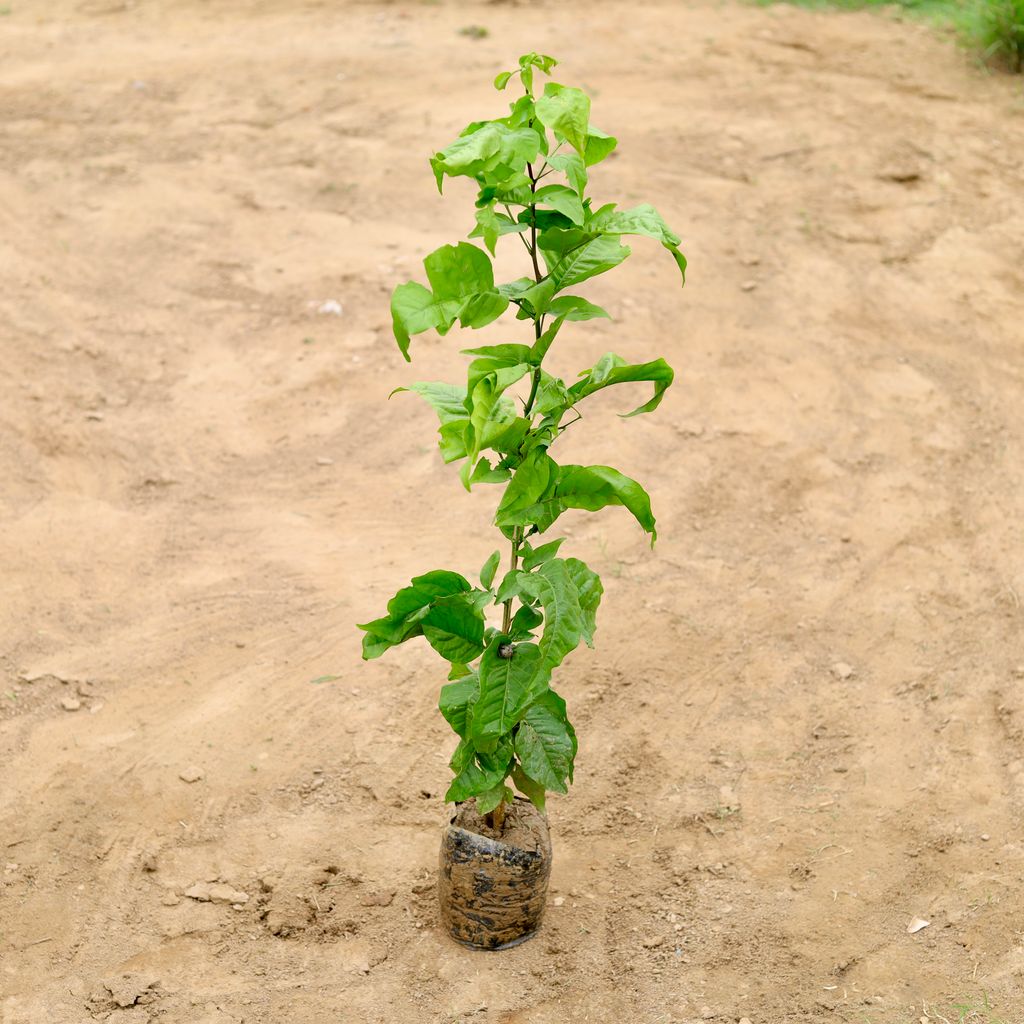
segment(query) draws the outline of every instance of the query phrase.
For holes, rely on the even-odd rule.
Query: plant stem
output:
[[[541,274],[537,258],[537,239],[536,216],[536,205],[531,203],[530,207],[531,221],[531,239],[530,252],[535,276],[535,280],[539,283],[542,279],[543,275]],[[527,162],[527,169],[531,184],[531,193],[535,193],[536,189],[537,179],[533,173],[532,165]]]
[[[544,276],[541,272],[537,257],[537,241],[536,204],[531,203],[529,207],[530,213],[530,241],[527,245],[533,266],[535,282],[540,283]],[[519,551],[524,539],[524,527],[515,527],[511,541],[510,571],[516,571],[519,563]],[[524,408],[524,417],[529,418],[536,398],[541,378],[541,369],[539,365],[533,371],[530,393]],[[505,816],[505,803],[504,798],[491,813],[486,816],[490,826],[500,833],[503,827]],[[502,634],[508,635],[511,627],[512,615],[512,597],[504,602],[503,611]],[[534,314],[535,341],[539,341],[542,334],[542,323],[543,315]],[[531,194],[535,193],[539,176],[534,175],[532,166],[528,163],[527,168],[531,184]]]
[[[530,204],[531,242],[529,247],[536,282],[540,283],[543,277],[541,273],[537,259],[537,245],[536,204]],[[538,364],[533,373],[530,393],[524,411],[524,416],[529,417],[535,400],[541,377],[541,369]],[[535,341],[539,341],[542,333],[541,321],[544,316],[534,314]],[[531,184],[531,194],[535,193],[538,178],[534,176],[531,164],[527,162],[527,168]]]
[[[521,527],[515,527],[512,540],[512,549],[510,567],[510,571],[515,571],[518,567],[518,562],[519,548],[522,542],[523,536],[523,531]],[[502,630],[502,634],[507,635],[511,627],[512,613],[512,597],[504,602]]]
[[[491,827],[500,833],[502,831],[505,817],[505,803],[503,799],[489,815]]]

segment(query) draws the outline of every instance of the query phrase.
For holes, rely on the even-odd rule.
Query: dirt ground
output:
[[[985,75],[930,29],[889,18],[710,3],[376,4],[174,0],[14,0],[0,22],[0,999],[2,1024],[379,1024],[688,1024],[695,1022],[919,1024],[989,999],[970,1021],[1024,1022],[1024,559],[1024,266],[1024,106],[1019,82]],[[622,422],[622,394],[592,398],[588,434],[566,435],[562,458],[613,464],[650,485],[662,538],[653,554],[625,512],[569,517],[570,548],[605,576],[597,650],[575,653],[560,677],[582,740],[573,792],[550,803],[555,859],[547,922],[539,938],[505,954],[470,954],[438,931],[433,889],[452,735],[434,707],[441,676],[433,653],[417,643],[363,665],[356,631],[410,575],[439,566],[474,572],[493,548],[493,489],[466,495],[437,455],[431,411],[391,388],[411,380],[457,378],[459,339],[415,338],[410,369],[390,339],[388,296],[430,250],[470,229],[468,189],[438,197],[425,158],[469,120],[504,109],[488,80],[530,48],[562,57],[558,78],[594,90],[594,123],[620,137],[620,153],[593,172],[595,197],[654,202],[683,237],[692,272],[682,293],[665,253],[639,239],[626,266],[584,289],[617,319],[564,330],[555,364],[568,376],[610,348],[638,360],[666,355],[678,380],[657,415]],[[521,253],[508,242],[501,269],[519,277]],[[470,339],[508,338],[514,322]]]

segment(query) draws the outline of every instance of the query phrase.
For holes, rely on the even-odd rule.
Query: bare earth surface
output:
[[[0,25],[0,1013],[3,1024],[362,1024],[664,1024],[696,1021],[918,1023],[985,991],[999,1019],[1024,1022],[1024,612],[1024,337],[1024,120],[1019,81],[982,75],[943,38],[892,18],[699,3],[394,4],[15,0]],[[386,394],[408,380],[456,378],[460,339],[416,338],[411,369],[389,339],[388,292],[433,248],[470,230],[468,189],[437,197],[425,158],[468,120],[505,109],[487,81],[529,48],[561,56],[560,79],[595,91],[594,122],[620,137],[620,153],[593,173],[596,198],[654,202],[683,236],[692,271],[682,293],[665,253],[640,238],[625,268],[587,289],[618,321],[564,330],[555,366],[570,376],[610,348],[638,361],[665,354],[680,376],[657,415],[622,422],[623,392],[591,398],[587,435],[567,433],[562,458],[613,464],[650,485],[662,538],[653,554],[625,512],[569,518],[570,548],[605,576],[598,649],[574,654],[561,677],[582,742],[574,791],[550,803],[555,860],[547,922],[539,938],[502,955],[470,954],[438,931],[433,886],[452,736],[434,706],[442,677],[433,653],[417,643],[364,666],[356,631],[411,574],[439,566],[474,572],[493,548],[493,489],[466,494],[436,453],[433,414],[416,398]],[[502,270],[519,277],[523,253],[508,239]],[[512,339],[514,320],[470,339]]]

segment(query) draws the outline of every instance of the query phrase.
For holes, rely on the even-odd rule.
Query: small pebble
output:
[[[552,901],[552,905],[556,907],[560,907],[564,905],[566,899],[562,896],[557,896]]]
[[[79,710],[82,706],[81,701],[74,697],[65,697],[60,701],[60,705],[65,711],[72,712]]]
[[[839,661],[832,665],[831,670],[834,676],[841,680],[847,680],[854,674],[854,670],[852,666],[847,663]]]
[[[751,292],[757,288],[757,282],[752,280],[748,280],[741,284],[741,290],[745,292]]]
[[[185,890],[183,895],[199,902],[205,902],[220,903],[232,905],[243,905],[249,901],[249,895],[223,883],[198,882]]]
[[[179,778],[186,783],[194,783],[204,778],[204,772],[195,765],[184,768],[179,774]]]
[[[986,842],[990,840],[990,835],[987,833],[983,833],[979,836],[981,840]]]
[[[324,456],[316,458],[316,464],[319,466],[330,466],[334,464],[334,460],[332,458]]]

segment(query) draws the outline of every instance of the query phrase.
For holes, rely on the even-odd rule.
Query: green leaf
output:
[[[446,802],[461,803],[473,796],[487,792],[503,782],[508,775],[511,762],[511,753],[508,760],[504,765],[494,764],[484,769],[475,759],[469,762],[452,782],[445,796]]]
[[[459,311],[459,320],[462,327],[477,329],[488,325],[498,318],[507,308],[510,300],[496,291],[482,292],[472,296],[464,302]]]
[[[501,803],[506,800],[510,802],[514,797],[510,790],[503,783],[486,792],[476,795],[476,810],[481,815],[490,813]]]
[[[434,296],[438,299],[463,299],[481,292],[494,291],[493,269],[489,258],[482,250],[466,242],[460,242],[455,245],[443,245],[424,258],[424,265]]]
[[[475,760],[475,747],[464,738],[462,738],[453,753],[449,761],[449,766],[456,775],[462,774]]]
[[[584,321],[599,318],[606,318],[610,319],[610,315],[601,307],[596,305],[581,297],[565,295],[556,297],[550,304],[549,313],[569,321]]]
[[[570,185],[579,196],[583,197],[588,181],[588,176],[584,158],[576,152],[567,152],[565,153],[553,153],[547,157],[547,162],[552,166],[566,175]]]
[[[673,381],[674,371],[662,358],[643,364],[627,364],[623,358],[613,353],[606,353],[584,377],[569,389],[574,401],[578,401],[599,390],[614,384],[629,382],[650,381],[654,383],[654,394],[650,400],[625,415],[626,418],[655,410],[661,402],[663,395]]]
[[[453,663],[466,664],[478,657],[484,650],[483,639],[485,623],[483,615],[471,602],[467,595],[459,595],[438,599],[432,606],[422,621],[422,630],[429,643],[442,657]]]
[[[528,549],[523,559],[522,567],[526,571],[530,571],[555,556],[565,538],[559,538],[535,548],[525,545]]]
[[[515,569],[506,573],[495,594],[494,604],[498,605],[519,595],[521,591],[520,588],[520,582],[525,573],[521,570]]]
[[[529,453],[515,472],[496,511],[495,523],[500,526],[528,525],[531,521],[525,514],[553,488],[557,478],[558,467],[542,448],[536,448]]]
[[[586,228],[556,225],[549,227],[538,233],[537,243],[543,257],[546,268],[554,267],[566,256],[588,242],[599,237],[600,233]]]
[[[563,793],[567,792],[566,781],[571,773],[574,757],[573,740],[566,720],[559,712],[557,703],[540,699],[528,708],[519,724],[514,741],[514,751],[525,773],[548,790]]]
[[[459,573],[448,570],[434,570],[412,578],[411,585],[422,593],[428,594],[434,598],[441,598],[470,591],[472,587],[467,579]],[[388,610],[392,611],[392,605],[397,603],[398,594],[388,605]]]
[[[516,452],[520,448],[531,425],[529,420],[521,416],[515,416],[515,408],[511,400],[503,397],[496,408],[491,420],[488,424],[483,439],[482,448],[489,448],[506,455]]]
[[[399,348],[406,361],[410,361],[409,350],[410,336],[433,328],[444,334],[454,321],[461,304],[456,301],[446,300],[438,301],[428,289],[416,282],[409,282],[396,287],[392,295],[391,308],[394,335]]]
[[[390,616],[403,616],[430,604],[435,600],[468,592],[472,589],[470,583],[461,574],[446,570],[435,570],[413,578],[409,587],[403,588],[388,602],[387,609]]]
[[[528,638],[536,627],[543,623],[543,615],[528,605],[523,604],[517,611],[511,621],[509,634],[512,640],[516,641]]]
[[[602,161],[617,147],[617,139],[591,126],[588,131],[585,149],[583,154],[585,165],[589,167]]]
[[[535,366],[539,366],[547,354],[565,319],[564,317],[558,317],[552,323],[537,339],[531,351],[530,359]]]
[[[381,656],[397,643],[377,634],[373,631],[378,627],[386,628],[392,625],[389,619],[383,618],[369,623],[359,625],[358,628],[365,630],[367,634],[362,638],[361,653],[363,660],[372,660]]]
[[[551,184],[538,189],[534,195],[535,201],[545,205],[569,218],[574,224],[582,226],[585,218],[581,197],[572,189],[563,185]]]
[[[544,786],[533,780],[524,772],[520,766],[516,765],[512,768],[511,776],[516,786],[537,808],[541,813],[545,813],[545,796],[546,792]]]
[[[576,648],[584,631],[584,618],[579,599],[579,593],[573,578],[562,559],[552,558],[542,564],[536,573],[528,575],[521,583],[523,591],[539,599],[544,609],[545,626],[539,647],[545,663],[554,668],[561,664],[567,654]]]
[[[522,277],[513,281],[498,286],[498,291],[511,299],[517,299],[526,291],[535,285],[535,280],[530,277]]]
[[[467,456],[466,435],[469,428],[469,418],[467,414],[465,417],[442,424],[438,432],[440,436],[439,446],[445,463],[450,463]]]
[[[614,210],[614,204],[610,204],[597,213],[588,224],[589,228],[598,229],[604,234],[609,235],[631,234],[647,236],[658,240],[673,257],[680,272],[684,285],[687,261],[678,248],[681,239],[668,226],[656,209],[651,204],[641,204],[628,210],[620,211]]]
[[[529,225],[514,221],[505,215],[495,212],[493,202],[476,210],[475,217],[477,225],[470,233],[468,237],[482,237],[487,248],[494,256],[498,238],[510,233],[521,233],[528,230]]]
[[[665,244],[678,245],[681,239],[668,226],[656,209],[650,204],[642,204],[627,210],[618,211],[614,209],[614,203],[604,207],[588,222],[588,226],[607,234],[627,234],[642,235],[653,238]]]
[[[497,484],[507,482],[511,476],[511,471],[501,466],[492,467],[487,458],[481,457],[477,463],[469,479],[469,483],[486,483]]]
[[[680,272],[683,284],[685,285],[685,279],[687,267],[687,261],[685,256],[679,251],[677,247],[671,246],[665,246],[672,256]]]
[[[363,639],[363,659],[370,660],[380,656],[389,649],[423,633],[422,624],[432,604],[437,600],[472,590],[469,583],[461,574],[443,570],[436,570],[413,579],[410,586],[399,590],[387,604],[387,616],[357,626],[368,634]]]
[[[406,391],[418,394],[426,400],[438,414],[440,425],[438,432],[440,436],[439,445],[444,461],[450,463],[467,455],[466,436],[470,421],[466,400],[466,389],[458,386],[441,382],[417,382],[405,387],[396,388],[391,394]],[[514,417],[514,406],[511,411]]]
[[[546,277],[522,293],[521,299],[529,304],[535,316],[539,316],[547,311],[550,301],[556,290],[556,283],[551,277]]]
[[[430,162],[440,189],[444,175],[453,176],[485,177],[496,182],[503,181],[535,159],[540,151],[540,140],[536,131],[528,127],[511,128],[498,121],[488,121],[476,124],[470,133],[462,136],[432,158]]]
[[[494,80],[494,87],[500,91],[504,90],[512,76],[512,72],[501,72]]]
[[[508,733],[519,720],[524,710],[547,684],[550,672],[537,645],[529,642],[516,644],[511,658],[501,658],[498,653],[508,642],[508,638],[500,635],[493,639],[481,658],[479,669],[480,695],[473,707],[472,720],[469,727],[469,738],[479,747],[481,741],[498,739]]]
[[[479,693],[479,681],[475,673],[467,677],[447,684],[441,688],[439,700],[439,709],[446,720],[460,737],[465,737],[467,728],[467,712],[469,707],[476,699]]]
[[[472,361],[468,367],[467,390],[472,397],[474,406],[479,400],[475,393],[479,384],[489,379],[493,390],[495,399],[509,387],[523,377],[531,369],[528,359],[510,363],[504,356],[482,356]],[[525,346],[500,346],[504,348],[515,349],[525,348]],[[526,349],[528,357],[531,350]]]
[[[556,378],[542,370],[541,375],[541,381],[534,401],[533,412],[544,416],[555,415],[558,419],[572,403],[571,395],[560,378]]]
[[[538,119],[558,136],[565,138],[581,155],[585,153],[590,115],[590,99],[582,90],[549,82],[545,88],[544,95],[536,101],[536,112]]]
[[[528,362],[531,350],[530,346],[519,344],[501,344],[460,350],[462,354],[478,356],[491,361],[490,369],[500,366],[513,366],[519,363]]]
[[[520,69],[524,69],[529,66],[537,66],[544,74],[549,74],[551,69],[559,63],[556,59],[548,55],[540,54],[536,52],[531,52],[520,57],[518,61]]]
[[[601,466],[563,466],[560,472],[555,494],[558,500],[566,507],[595,511],[609,506],[620,505],[628,509],[646,532],[650,533],[652,546],[657,536],[655,519],[651,511],[649,496],[640,484],[611,467]]]
[[[557,290],[564,289],[607,271],[624,261],[630,254],[631,250],[626,246],[621,246],[616,237],[602,235],[584,244],[561,259],[551,268],[550,277],[555,283]]]
[[[470,419],[471,429],[467,435],[469,459],[474,462],[482,448],[501,436],[516,420],[515,407],[509,399],[502,397],[502,391],[529,371],[528,364],[519,364],[515,367],[503,368],[489,373],[473,385]]]
[[[603,592],[603,586],[599,576],[582,561],[575,558],[567,558],[565,562],[566,568],[577,589],[582,616],[583,637],[589,647],[593,647],[593,639],[596,628],[596,615]]]
[[[407,386],[395,388],[388,397],[401,392],[410,392],[418,394],[426,400],[437,413],[441,424],[468,418],[468,409],[466,405],[466,388],[442,382],[429,382],[416,382]]]
[[[486,561],[481,569],[480,576],[482,586],[486,589],[490,589],[494,580],[497,569],[500,563],[501,553],[499,550],[495,550]]]
[[[459,680],[471,674],[472,671],[468,665],[457,663],[452,663],[448,676],[449,681]]]

